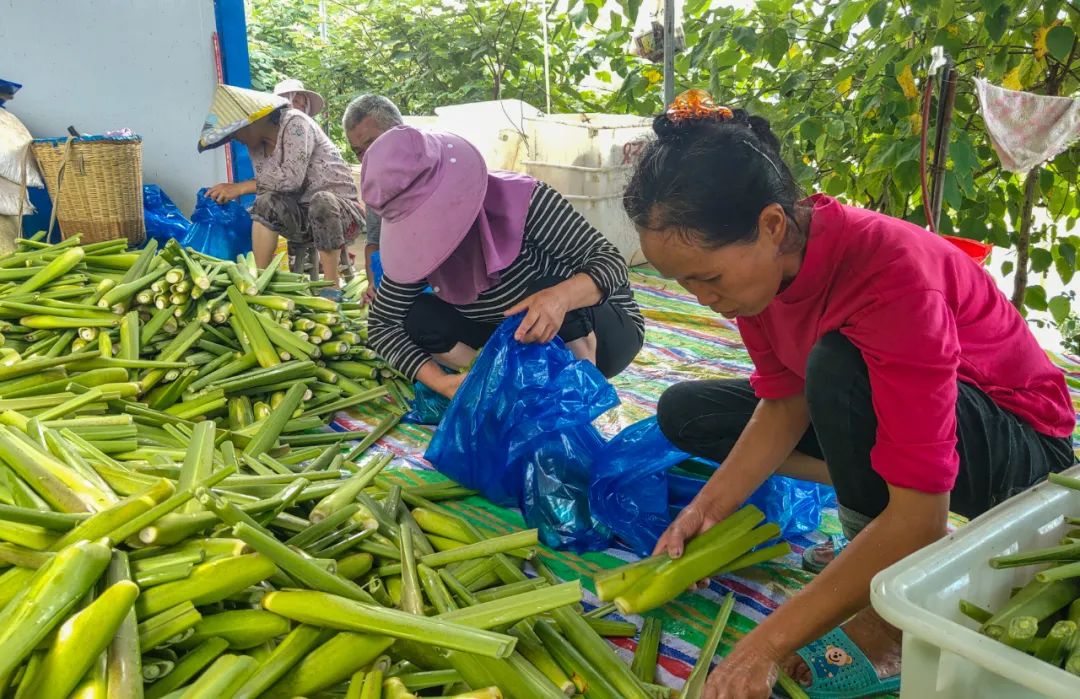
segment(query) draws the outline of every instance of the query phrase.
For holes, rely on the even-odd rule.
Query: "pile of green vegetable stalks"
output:
[[[981,633],[1075,675],[1080,675],[1080,528],[1069,531],[1057,546],[995,557],[989,560],[990,566],[996,569],[1049,565],[1024,586],[1015,589],[1009,601],[993,612],[965,600],[960,601],[960,611],[980,624]],[[1058,485],[1080,491],[1080,479],[1051,473],[1048,480]],[[1066,524],[1080,527],[1080,518],[1066,518]]]
[[[384,470],[390,458],[365,453],[401,417],[406,387],[363,347],[364,317],[359,305],[333,303],[314,295],[320,285],[276,269],[258,272],[248,258],[224,263],[172,246],[128,254],[120,241],[81,245],[75,237],[53,247],[30,239],[0,263],[0,309],[4,339],[0,391],[0,694],[23,699],[50,697],[392,697],[429,696],[556,698],[582,692],[600,699],[666,697],[669,690],[652,684],[659,630],[651,631],[632,670],[602,637],[635,634],[634,624],[579,614],[579,583],[560,583],[536,558],[535,530],[488,539],[441,503],[473,493],[451,483],[400,488]],[[319,431],[336,411],[365,403],[386,415],[369,434]]]

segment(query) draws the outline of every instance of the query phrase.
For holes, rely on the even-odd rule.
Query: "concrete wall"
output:
[[[143,137],[144,183],[158,183],[187,215],[193,209],[196,189],[227,180],[223,150],[197,154],[196,143],[217,80],[212,45],[215,20],[213,0],[0,0],[0,77],[25,85],[6,106],[25,123],[35,137],[63,136],[69,124],[84,133],[98,133],[128,127]]]

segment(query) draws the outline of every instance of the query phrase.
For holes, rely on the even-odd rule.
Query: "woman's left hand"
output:
[[[223,205],[237,199],[245,193],[242,183],[220,183],[206,190],[206,196],[220,205]]]
[[[509,317],[527,310],[527,312],[515,334],[515,339],[524,343],[537,343],[544,344],[552,340],[561,328],[570,305],[565,293],[557,286],[545,289],[533,294],[505,312],[505,316]]]
[[[743,641],[739,642],[709,676],[701,699],[768,699],[771,695],[773,686],[778,676],[779,669],[778,660],[773,652],[755,643],[753,637],[747,636]]]

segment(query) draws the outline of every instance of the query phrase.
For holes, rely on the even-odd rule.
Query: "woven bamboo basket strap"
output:
[[[23,218],[25,205],[28,195],[28,175],[29,159],[31,156],[31,143],[27,143],[22,157],[21,166],[20,183],[21,187],[20,191],[19,208],[17,219],[17,238],[23,238]]]
[[[61,198],[61,189],[64,174],[72,152],[72,146],[75,136],[68,136],[64,147],[64,151],[57,174],[56,183],[56,196],[52,208],[46,240],[51,239],[52,233],[57,219],[59,206]]]

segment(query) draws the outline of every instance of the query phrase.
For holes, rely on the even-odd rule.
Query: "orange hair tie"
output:
[[[688,90],[677,96],[665,113],[671,122],[676,124],[691,121],[710,119],[718,121],[725,121],[733,118],[734,114],[730,108],[715,104],[713,98],[707,91],[695,88]]]

